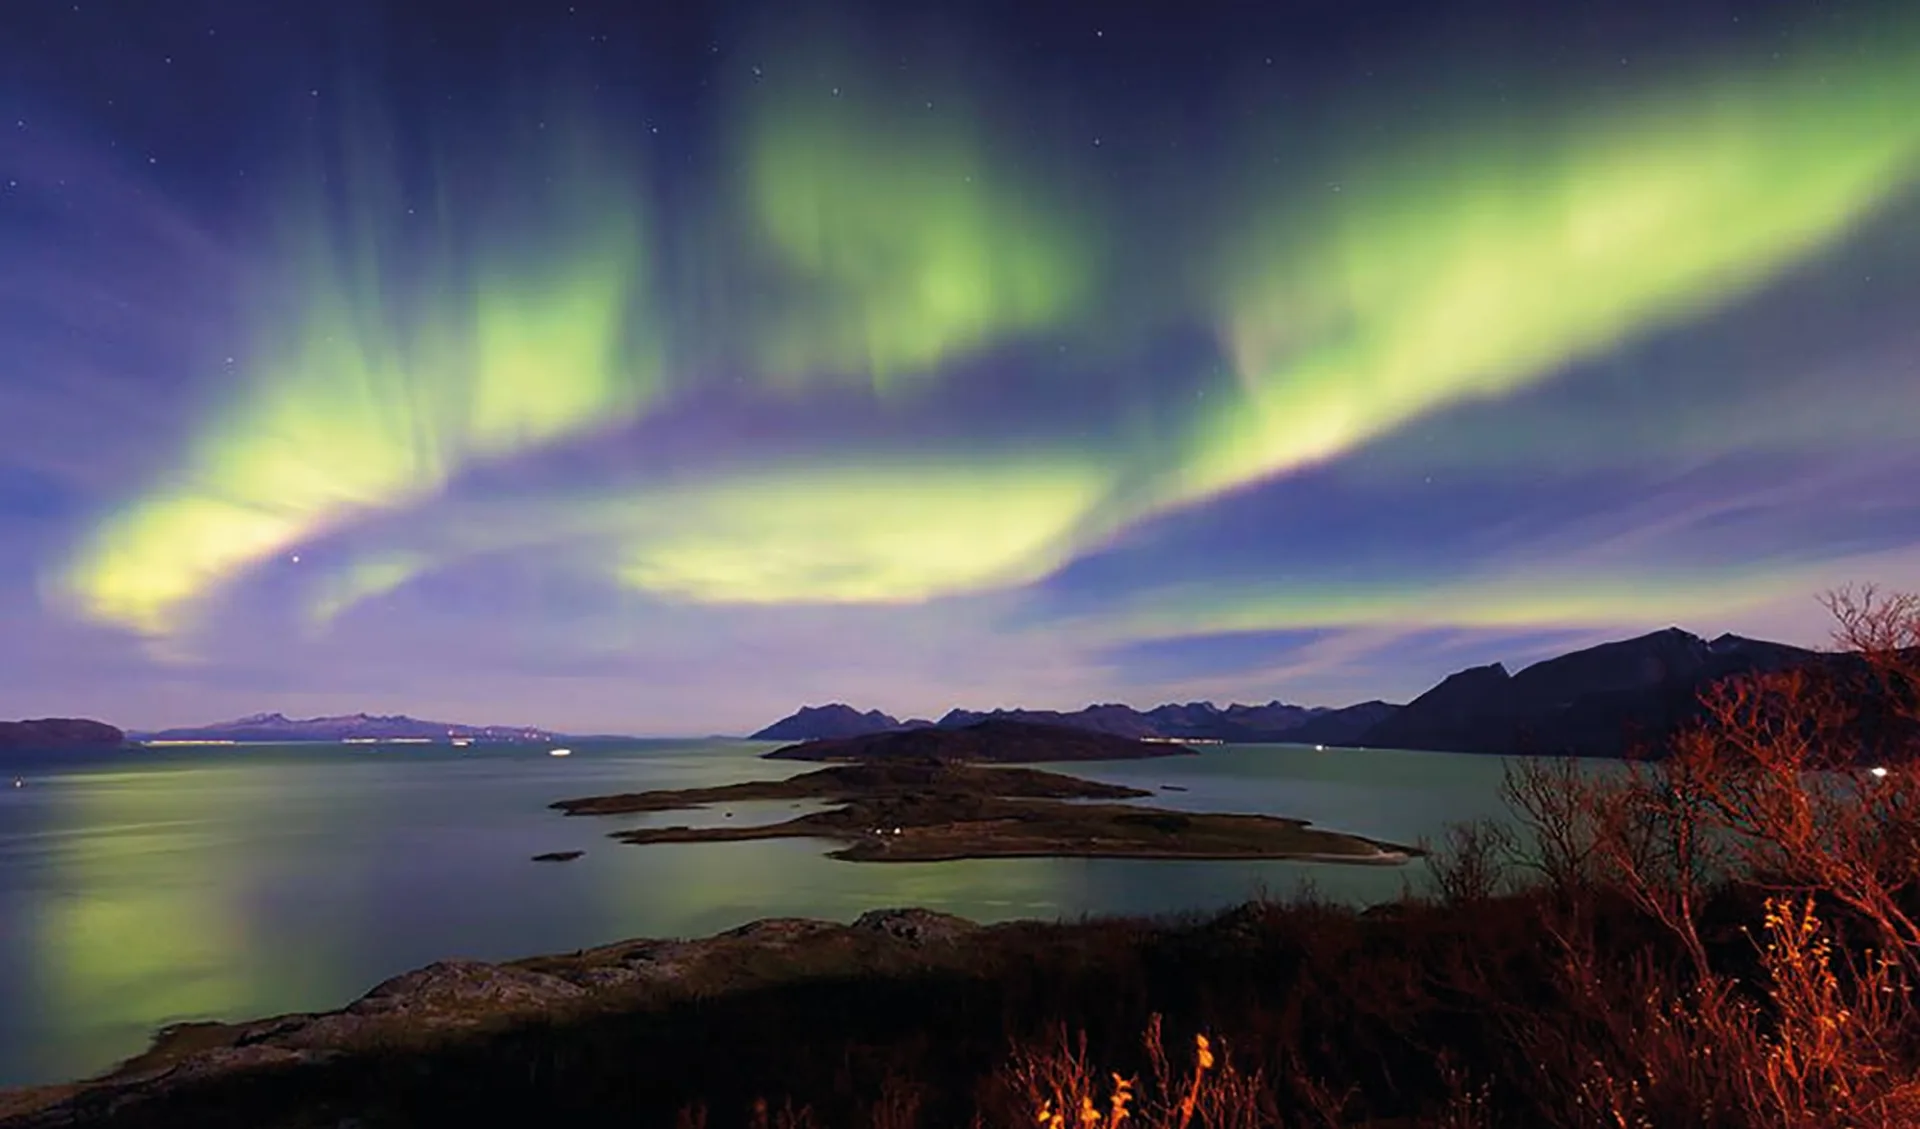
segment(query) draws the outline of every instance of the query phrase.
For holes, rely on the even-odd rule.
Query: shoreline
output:
[[[0,1087],[0,1129],[68,1124],[96,1104],[137,1103],[222,1079],[268,1071],[321,1069],[358,1054],[428,1054],[466,1038],[494,1036],[528,1023],[554,1025],[660,1012],[689,1001],[837,975],[880,979],[914,973],[975,968],[983,956],[1018,950],[1034,936],[1066,935],[1090,923],[1169,929],[1180,915],[1144,919],[1110,915],[1085,920],[1020,918],[985,924],[936,910],[906,907],[867,910],[848,922],[802,917],[761,918],[701,937],[633,937],[587,948],[492,961],[447,957],[385,979],[339,1008],[229,1020],[188,1020],[155,1028],[146,1049],[92,1076],[67,1081]],[[1243,910],[1237,906],[1203,913],[1209,918]]]
[[[713,993],[788,984],[819,975],[823,966],[863,981],[936,968],[969,971],[1042,938],[1076,936],[1069,918],[1021,918],[984,925],[930,909],[871,910],[848,924],[809,918],[766,918],[697,939],[632,938],[590,948],[493,961],[444,959],[389,978],[340,1008],[230,1021],[190,1021],[157,1028],[146,1050],[84,1080],[0,1088],[0,1127],[63,1124],[77,1109],[161,1096],[259,1071],[320,1071],[346,1056],[434,1054],[460,1038],[491,1038],[517,1025],[570,1023],[650,1013]],[[1304,820],[1262,815],[1181,812],[1114,802],[1151,797],[1151,791],[1024,768],[922,762],[838,765],[788,778],[711,788],[590,797],[548,805],[569,815],[641,814],[759,799],[819,799],[838,806],[775,824],[705,828],[670,827],[610,833],[625,842],[689,842],[804,837],[840,844],[831,857],[866,862],[934,862],[1003,858],[1086,858],[1212,862],[1281,861],[1396,867],[1423,855],[1419,850],[1312,827]],[[1147,918],[1102,917],[1106,927],[1170,930],[1179,919],[1216,912],[1195,910]]]
[[[154,1029],[146,1049],[92,1076],[65,1081],[0,1088],[0,1129],[37,1129],[86,1121],[102,1109],[128,1110],[133,1124],[145,1125],[143,1109],[198,1099],[212,1087],[253,1085],[256,1078],[325,1077],[334,1069],[372,1056],[388,1061],[423,1060],[527,1030],[563,1030],[610,1021],[677,1025],[681,1010],[708,1001],[846,980],[877,984],[915,977],[960,975],[990,983],[1031,961],[1033,953],[1080,945],[1102,937],[1170,937],[1228,929],[1273,911],[1280,904],[1257,898],[1216,908],[1156,914],[1014,919],[985,923],[921,907],[872,909],[847,922],[807,917],[765,917],[700,937],[633,937],[587,948],[492,961],[448,957],[389,977],[340,1007],[232,1020],[190,1020]],[[1352,911],[1354,919],[1389,926],[1394,915],[1379,908]]]

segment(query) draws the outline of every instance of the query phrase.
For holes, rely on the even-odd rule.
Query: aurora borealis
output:
[[[9,9],[19,34],[0,36],[0,421],[0,716],[82,713],[141,728],[254,712],[396,712],[587,731],[743,732],[806,701],[844,700],[897,713],[1201,698],[1335,703],[1414,694],[1452,669],[1665,626],[1821,642],[1820,591],[1848,583],[1920,586],[1920,81],[1920,21],[1900,5],[1512,5],[1184,5],[1147,19],[1090,6],[971,3],[911,16],[875,3],[803,11],[737,2],[657,11],[503,3],[455,22],[429,4],[287,4],[271,19],[235,0],[198,0],[164,13],[128,1]]]

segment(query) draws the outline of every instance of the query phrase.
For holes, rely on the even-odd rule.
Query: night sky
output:
[[[144,728],[250,713],[397,712],[454,720],[647,733],[739,732],[827,699],[898,712],[1207,698],[1332,704],[1411,696],[1461,665],[1528,659],[1665,625],[1823,643],[1821,591],[1852,582],[1920,589],[1920,14],[1909,4],[1642,2],[975,3],[907,14],[904,4],[6,0],[0,6],[0,717],[83,714]]]

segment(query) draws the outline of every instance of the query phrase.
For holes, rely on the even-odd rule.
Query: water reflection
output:
[[[761,916],[802,915],[846,920],[871,908],[920,904],[982,920],[1211,909],[1243,900],[1262,888],[1285,894],[1308,876],[1326,895],[1362,902],[1395,897],[1417,869],[1251,862],[1010,859],[938,863],[850,864],[823,857],[832,844],[802,840],[625,846],[605,835],[644,823],[776,822],[807,811],[780,801],[607,819],[562,817],[544,806],[556,799],[611,791],[712,786],[808,770],[756,759],[765,746],[711,742],[577,748],[571,758],[548,758],[542,749],[397,750],[261,748],[179,749],[35,766],[28,788],[0,790],[0,1084],[79,1076],[141,1050],[155,1025],[193,1017],[238,1017],[339,1006],[384,977],[449,955],[493,959],[601,944],[628,936],[701,936]],[[1501,762],[1494,758],[1240,746],[1177,759],[1060,767],[1082,776],[1154,789],[1156,806],[1290,814],[1336,829],[1403,841],[1439,834],[1447,821],[1497,813]],[[532,854],[579,849],[586,857],[564,864],[531,864]]]
[[[235,839],[208,828],[194,781],[204,773],[189,773],[154,788],[140,788],[123,779],[61,789],[61,823],[93,829],[62,844],[55,854],[53,883],[37,914],[44,1005],[56,1012],[89,1014],[104,1022],[145,1022],[154,1017],[222,1012],[246,1003],[254,995],[242,956],[248,951],[248,916],[237,894],[251,885]]]

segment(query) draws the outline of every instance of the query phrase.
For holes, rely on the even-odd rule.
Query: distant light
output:
[[[1889,770],[1883,766],[1876,766],[1869,770],[1870,774],[1878,778],[1885,778],[1888,774]]]
[[[549,751],[549,755],[555,757],[565,757],[571,755],[571,749],[567,748],[554,748]]]
[[[301,558],[297,553],[290,556],[291,563],[300,563]]]
[[[1315,744],[1316,751],[1325,751],[1327,747],[1323,744]]]

